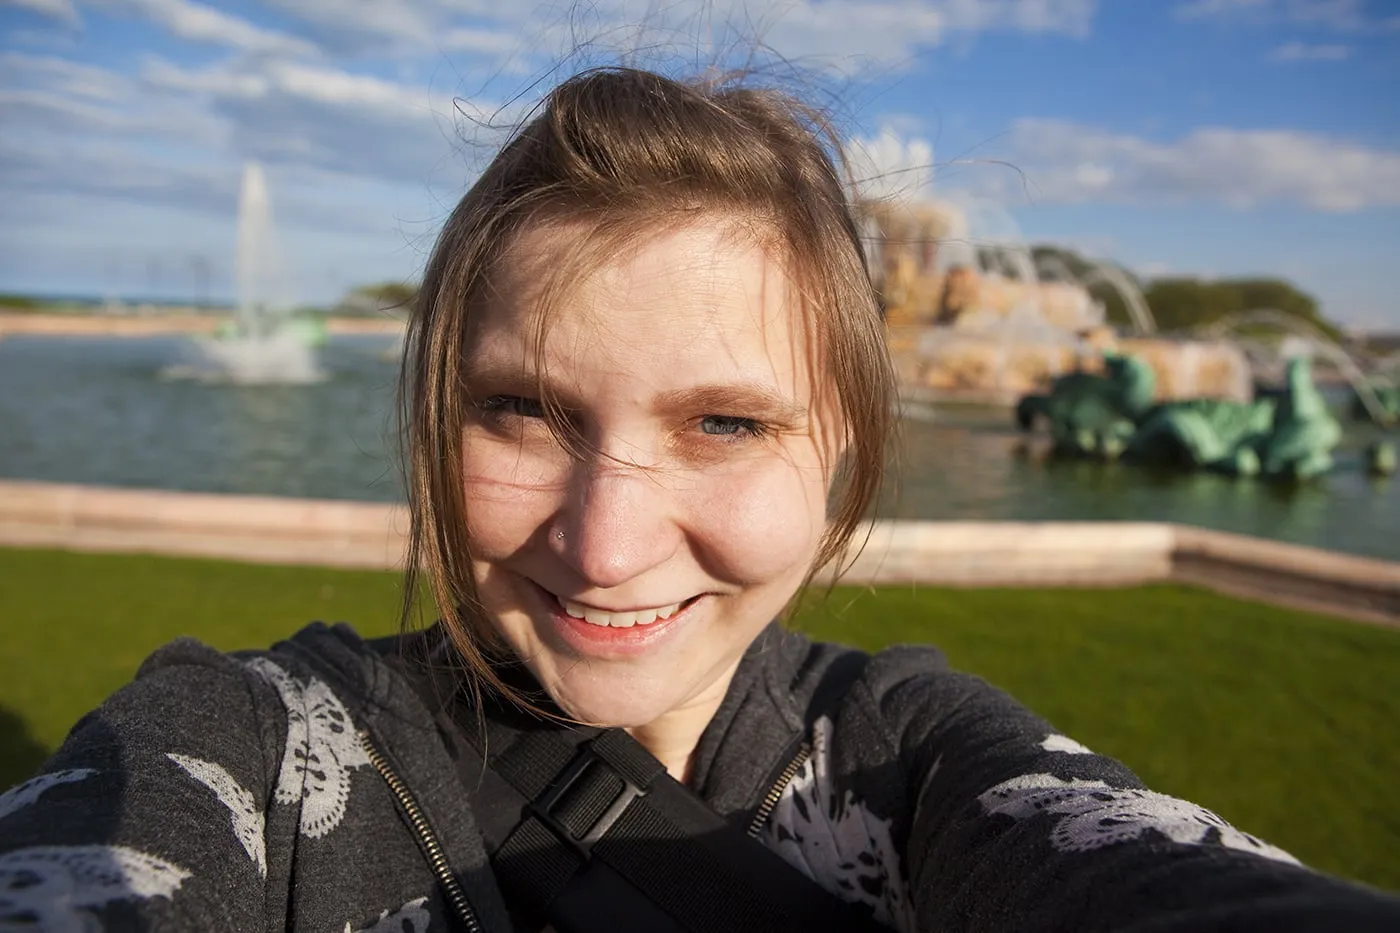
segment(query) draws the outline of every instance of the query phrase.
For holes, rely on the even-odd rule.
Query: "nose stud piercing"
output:
[[[565,534],[563,530],[556,530],[555,534],[555,538],[562,541],[565,537]]]

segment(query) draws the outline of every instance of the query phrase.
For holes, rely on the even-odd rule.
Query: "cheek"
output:
[[[553,459],[534,454],[524,445],[505,443],[492,438],[475,437],[468,431],[463,443],[464,500],[468,535],[476,560],[499,560],[518,552],[555,511],[566,486]]]
[[[709,483],[692,514],[691,527],[718,575],[730,581],[757,584],[790,576],[799,568],[804,574],[814,557],[825,527],[826,484],[820,467],[803,467],[785,460],[773,459]]]

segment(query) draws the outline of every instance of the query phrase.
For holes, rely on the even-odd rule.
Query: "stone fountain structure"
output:
[[[1026,394],[1046,390],[1055,378],[1074,371],[1101,372],[1105,352],[1129,353],[1153,368],[1158,401],[1204,396],[1242,402],[1253,395],[1249,360],[1232,342],[1222,339],[1195,340],[1158,337],[1147,305],[1131,281],[1116,268],[1105,266],[1078,280],[1067,269],[1039,268],[1025,242],[978,238],[961,208],[940,202],[898,203],[869,201],[860,206],[862,234],[873,279],[883,299],[889,342],[903,389],[911,396],[1009,403]],[[1135,322],[1131,332],[1121,334],[1106,324],[1104,307],[1088,289],[1100,281],[1119,290]]]

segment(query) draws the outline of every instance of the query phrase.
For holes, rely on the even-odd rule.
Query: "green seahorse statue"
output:
[[[1288,363],[1286,387],[1280,401],[1273,430],[1264,440],[1259,452],[1263,471],[1266,475],[1308,478],[1326,472],[1332,465],[1331,451],[1341,439],[1341,428],[1311,380],[1310,365],[1306,359],[1294,358]]]
[[[1207,468],[1237,475],[1256,475],[1262,470],[1257,448],[1275,425],[1276,404],[1272,399],[1243,403],[1211,399],[1194,399],[1160,405],[1139,427],[1125,452],[1128,459],[1142,463],[1180,466],[1189,469]]]
[[[1076,371],[1057,377],[1047,395],[1028,395],[1019,402],[1016,411],[1017,422],[1028,431],[1039,418],[1047,419],[1057,452],[1070,455],[1115,458],[1124,451],[1136,428],[1136,421],[1150,409],[1155,391],[1155,374],[1149,366],[1136,357],[1106,353],[1104,375]]]
[[[1079,456],[1122,457],[1136,463],[1212,469],[1237,475],[1308,478],[1331,467],[1331,450],[1340,439],[1341,429],[1312,382],[1308,361],[1296,358],[1289,363],[1286,387],[1276,396],[1243,403],[1203,398],[1154,405],[1155,377],[1148,365],[1133,356],[1107,355],[1103,377],[1075,371],[1054,381],[1050,394],[1026,396],[1017,406],[1016,419],[1028,431],[1039,417],[1048,420],[1057,453]]]

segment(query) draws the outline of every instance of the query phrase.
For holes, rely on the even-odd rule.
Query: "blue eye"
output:
[[[492,415],[513,415],[521,417],[536,418],[544,417],[543,406],[539,400],[507,395],[499,395],[489,397],[477,403],[477,407],[484,413]]]
[[[706,434],[714,436],[744,436],[757,437],[763,433],[763,427],[755,419],[733,416],[710,415],[701,419],[700,424],[701,431]]]

